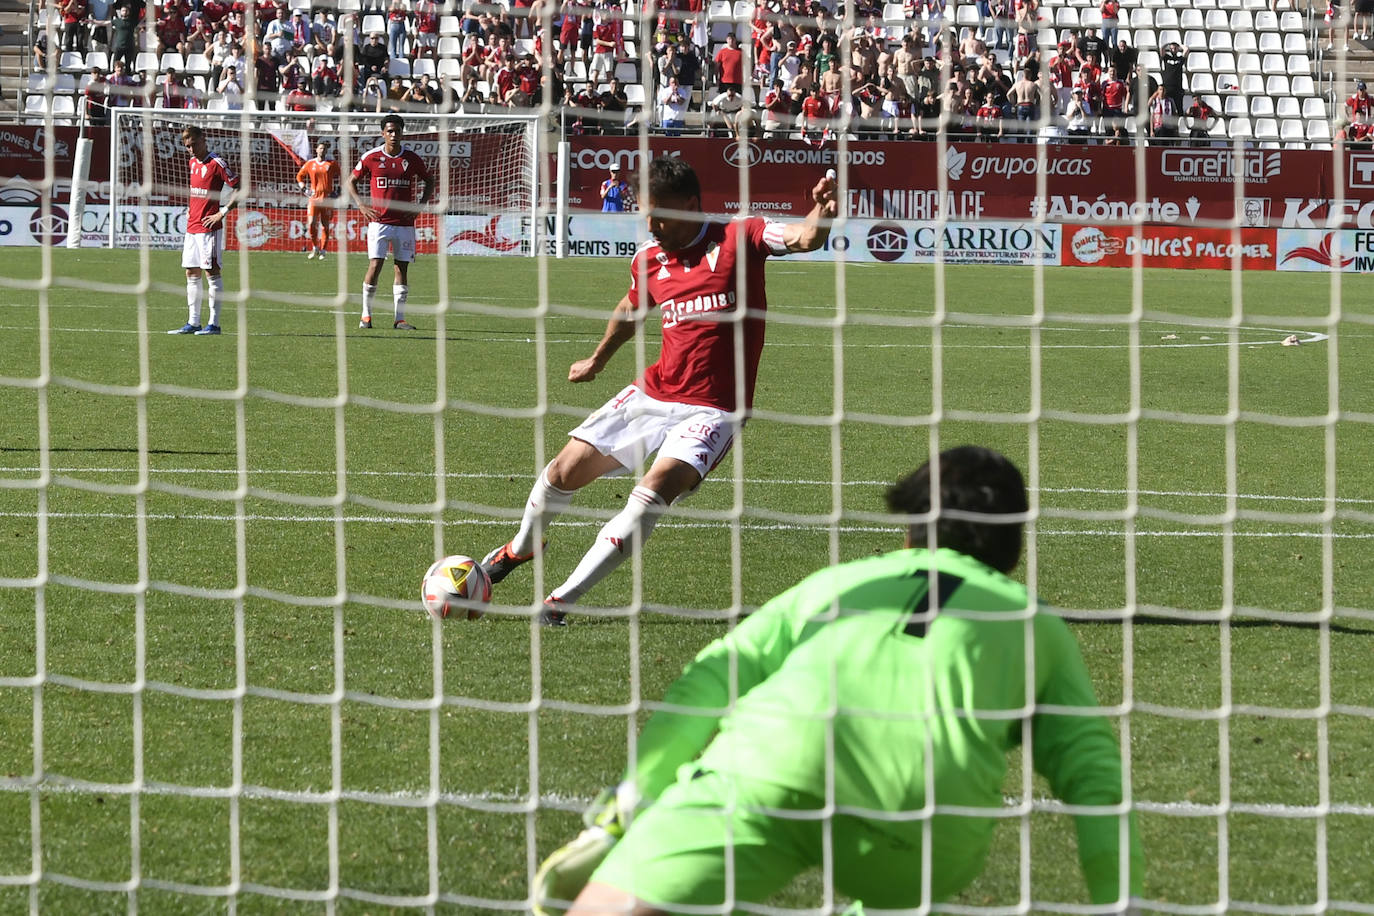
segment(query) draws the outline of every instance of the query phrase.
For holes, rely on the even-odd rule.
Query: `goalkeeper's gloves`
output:
[[[585,886],[593,873],[627,829],[638,800],[638,791],[631,782],[623,782],[617,786],[606,788],[583,814],[585,828],[574,839],[551,854],[541,865],[535,875],[532,892],[534,913],[538,916],[549,916],[567,909]]]

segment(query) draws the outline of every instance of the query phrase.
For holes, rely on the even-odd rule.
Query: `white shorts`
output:
[[[588,67],[588,74],[595,73],[614,74],[616,67],[616,58],[614,53],[610,52],[600,52],[592,55],[591,61]]]
[[[679,460],[694,467],[703,478],[729,451],[740,423],[730,420],[727,412],[711,407],[662,401],[649,397],[635,385],[629,385],[570,432],[568,436],[588,443],[602,453],[616,459],[625,468],[610,477],[626,472],[654,453]]]
[[[414,260],[416,248],[416,236],[414,226],[405,226],[372,222],[368,228],[368,259],[387,259],[389,250],[396,261],[406,263]]]
[[[218,269],[221,265],[224,243],[224,232],[222,228],[212,232],[185,234],[182,268]]]

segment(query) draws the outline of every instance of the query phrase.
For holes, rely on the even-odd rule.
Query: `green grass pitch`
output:
[[[419,575],[439,552],[480,554],[509,536],[533,475],[579,421],[657,353],[654,325],[591,385],[568,385],[567,364],[589,354],[628,278],[623,261],[419,260],[411,271],[411,333],[390,331],[389,272],[383,279],[377,331],[356,330],[362,260],[308,262],[298,255],[252,255],[250,296],[227,304],[222,338],[167,337],[186,315],[177,254],[5,250],[0,289],[0,912],[143,913],[387,912],[438,893],[438,912],[519,912],[534,863],[575,831],[579,807],[619,772],[638,697],[652,700],[737,609],[754,607],[817,567],[898,546],[898,530],[881,516],[883,487],[939,447],[974,441],[1008,452],[1038,486],[1026,575],[1052,604],[1072,611],[1104,704],[1135,704],[1126,724],[1148,863],[1147,896],[1178,906],[1374,908],[1374,465],[1374,322],[1368,278],[1260,274],[961,267],[770,265],[770,325],[753,418],[730,462],[659,526],[644,554],[587,597],[597,608],[643,607],[639,616],[582,614],[567,631],[537,632],[523,615],[574,566],[596,528],[628,495],[626,478],[594,483],[551,534],[546,566],[513,574],[485,620],[433,625],[418,607]],[[1015,907],[1026,860],[1031,898],[1048,906],[1085,900],[1067,817],[1041,810],[1005,821],[984,875],[958,903]],[[821,883],[810,875],[779,897],[781,906],[820,906]],[[245,286],[244,261],[231,255],[225,272],[231,297]],[[1147,616],[1125,627],[1112,616],[1128,606]],[[1016,764],[1006,795],[1022,790]]]

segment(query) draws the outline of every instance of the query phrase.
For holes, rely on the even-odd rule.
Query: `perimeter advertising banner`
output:
[[[1138,256],[1143,267],[1154,267],[1229,270],[1237,256],[1243,270],[1274,270],[1276,265],[1276,231],[1272,229],[1241,229],[1236,233],[1229,229],[1201,227],[1146,226],[1074,225],[1064,225],[1063,264],[1069,266],[1131,267]]]
[[[1278,263],[1276,268],[1283,271],[1306,271],[1325,272],[1336,270],[1352,273],[1374,273],[1374,231],[1348,230],[1279,230],[1277,234]]]
[[[934,142],[853,142],[842,153],[831,144],[819,150],[798,141],[738,142],[719,138],[650,138],[648,156],[669,155],[688,159],[701,177],[705,210],[724,213],[740,212],[741,166],[748,165],[749,211],[799,217],[809,209],[808,190],[831,168],[847,170],[848,188],[843,204],[849,217],[882,220],[992,220],[1026,222],[1039,218],[1055,223],[1185,225],[1230,223],[1259,228],[1323,228],[1330,222],[1352,228],[1374,228],[1374,152],[1343,151],[1344,201],[1337,200],[1332,151],[1247,149],[1239,155],[1231,148],[1149,148],[1143,151],[1143,187],[1137,187],[1137,151],[1131,148],[1061,144],[1045,146],[1043,161],[1036,145],[951,142],[943,158]],[[597,190],[613,164],[633,183],[648,160],[636,138],[583,137],[571,140],[569,203],[574,208],[599,209]]]

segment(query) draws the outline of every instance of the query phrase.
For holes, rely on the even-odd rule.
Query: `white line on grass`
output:
[[[1041,493],[1117,496],[1129,495],[1209,499],[1224,499],[1232,495],[1225,492],[1140,489],[1068,487],[1031,488]],[[742,478],[745,485],[790,486],[833,486],[835,482],[828,479],[784,478],[750,478]],[[52,474],[119,474],[136,473],[137,468],[105,466],[65,466],[49,468]],[[286,476],[336,477],[336,470],[284,469],[249,469],[249,477]],[[237,470],[230,468],[150,468],[150,476],[169,475],[216,475],[237,476]],[[1305,503],[1325,503],[1325,496],[1280,495],[1237,493],[1234,498],[1243,501],[1283,501]],[[445,472],[442,476],[446,479],[488,480],[533,478],[533,473],[461,472]],[[347,477],[416,477],[416,472],[392,470],[348,470]],[[845,480],[838,482],[840,487],[886,487],[892,485],[890,480]],[[35,466],[0,466],[0,474],[38,474],[40,469]],[[1374,498],[1337,497],[1336,505],[1374,505]],[[737,483],[742,479],[725,476],[711,476],[703,484],[714,486]],[[422,476],[427,478],[437,476],[426,471]]]
[[[1297,334],[1301,343],[1310,344],[1328,340],[1328,335],[1316,332],[1254,327],[1242,327],[1237,330],[1272,333],[1279,336],[1237,341],[1238,345],[1248,347],[1280,345],[1287,336]],[[1216,348],[1230,346],[1229,341],[1203,339],[1196,342],[1178,341],[1140,343],[1136,349]],[[925,350],[933,346],[928,342],[867,343],[844,340],[843,347],[859,349],[902,349]],[[1059,344],[1041,342],[1037,350],[1128,350],[1126,343],[1084,344]],[[1025,350],[1028,346],[1021,344],[962,344],[945,341],[940,349],[957,350]],[[134,335],[141,333],[136,329],[49,326],[49,332],[68,332]],[[480,343],[499,344],[503,343],[528,344],[534,342],[534,338],[528,336],[503,335],[484,337],[464,336],[464,340]],[[1040,330],[1047,332],[1077,333],[1124,332],[1125,328],[1044,327]],[[551,345],[586,344],[589,337],[563,338],[545,337],[544,342]],[[815,343],[773,341],[768,344],[770,349],[793,348],[815,348]],[[0,325],[0,331],[38,332],[38,326]],[[966,330],[986,327],[981,325],[943,324],[945,330]],[[249,332],[248,337],[281,337],[283,332]],[[318,314],[353,314],[338,309]],[[149,335],[160,334],[160,330],[150,328]],[[231,328],[225,334],[238,333]],[[322,334],[331,328],[312,333]],[[1227,329],[1215,328],[1219,333]],[[449,331],[460,330],[450,326]]]
[[[335,516],[243,514],[185,513],[51,512],[44,513],[45,519],[170,521],[235,523],[241,519],[246,523],[335,524]],[[835,532],[865,534],[890,534],[901,530],[900,526],[811,524],[805,523],[768,523],[739,520],[739,530],[755,532],[782,531]],[[1238,538],[1292,538],[1346,540],[1374,540],[1374,532],[1361,533],[1267,530],[1263,531],[1232,531],[1231,536]],[[433,525],[436,518],[426,515],[376,515],[366,516],[345,514],[340,521],[346,524]],[[1080,529],[1036,527],[1035,534],[1041,537],[1125,537],[1124,530],[1104,528]],[[1219,535],[1216,525],[1207,525],[1198,529],[1156,530],[1135,530],[1134,536],[1140,538],[1213,538]],[[487,518],[442,518],[439,523],[446,527],[510,527],[510,520]],[[731,522],[689,521],[677,519],[660,521],[659,528],[720,530],[732,528]],[[566,520],[553,521],[551,527],[584,528],[603,526],[604,520]],[[32,512],[7,512],[0,512],[0,518],[35,518]]]
[[[159,796],[202,796],[227,797],[234,793],[243,798],[267,800],[287,798],[326,804],[336,799],[333,793],[312,788],[290,789],[245,785],[236,794],[223,787],[203,787],[148,784],[138,787],[131,783],[101,784],[70,783],[59,779],[36,784],[26,779],[0,778],[0,792],[30,792],[36,788],[40,794],[63,795],[131,795],[136,793]],[[1273,803],[1231,803],[1223,809],[1221,805],[1181,801],[1156,801],[1134,799],[1136,810],[1151,813],[1200,816],[1215,816],[1219,810],[1228,810],[1232,813],[1290,818],[1313,818],[1331,815],[1374,816],[1374,805],[1336,802],[1325,805],[1297,805]],[[532,799],[528,794],[492,792],[441,792],[433,794],[422,790],[344,789],[339,797],[344,800],[356,798],[385,803],[388,799],[409,808],[432,797],[436,803],[470,807],[487,806],[530,806]],[[595,800],[592,796],[541,793],[533,803],[536,808],[581,812]],[[1038,796],[1030,800],[1034,811],[1062,812],[1065,803],[1053,797]],[[1023,802],[1019,797],[1003,796],[1002,801],[1006,808],[1019,807]]]

